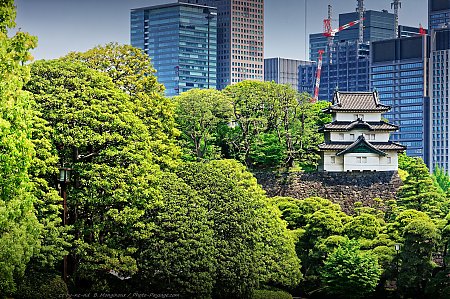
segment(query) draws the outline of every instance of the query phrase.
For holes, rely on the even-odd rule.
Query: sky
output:
[[[85,51],[96,46],[112,42],[126,44],[130,43],[130,9],[172,2],[177,0],[16,0],[17,12],[17,28],[37,36],[39,41],[38,46],[32,53],[36,59],[51,59],[60,57],[72,51]],[[307,36],[311,33],[323,32],[323,19],[327,17],[327,8],[330,3],[333,7],[334,19],[333,28],[338,26],[338,13],[355,12],[357,1],[355,0],[265,0],[265,39],[264,54],[265,58],[274,57],[280,57],[306,60],[307,56]],[[403,0],[399,18],[400,24],[418,27],[420,22],[425,28],[427,23],[427,0]],[[366,10],[380,10],[385,9],[392,12],[390,4],[392,0],[365,0],[365,6]],[[307,10],[305,14],[305,1]],[[307,26],[305,27],[305,17]]]

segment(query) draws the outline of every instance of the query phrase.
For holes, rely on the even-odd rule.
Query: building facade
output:
[[[390,136],[392,141],[399,142],[407,146],[406,152],[408,156],[421,157],[429,167],[429,150],[430,130],[428,130],[430,108],[429,85],[428,75],[429,69],[429,45],[430,39],[426,36],[412,37],[373,42],[372,46],[370,83],[371,89],[378,92],[381,103],[391,106],[391,110],[383,116],[401,129]]]
[[[429,30],[443,28],[448,27],[450,20],[450,0],[428,0],[428,12],[429,10],[428,19],[428,26]]]
[[[449,124],[450,113],[449,104],[449,80],[450,44],[450,29],[444,28],[442,29],[433,29],[434,41],[431,46],[430,63],[430,82],[432,102],[431,113],[431,120],[430,128],[432,135],[430,146],[433,151],[430,153],[431,167],[438,166],[445,169],[448,173],[450,169],[449,160],[450,144],[449,133],[450,129]]]
[[[398,171],[398,153],[404,151],[405,147],[389,140],[389,134],[399,128],[382,120],[382,113],[387,112],[390,107],[380,103],[376,92],[336,92],[331,105],[324,112],[332,114],[332,123],[326,125],[319,130],[324,133],[325,143],[319,145],[319,149],[321,154],[321,161],[319,165],[319,171],[339,172],[356,171]]]
[[[298,73],[299,66],[313,65],[315,63],[308,61],[296,60],[277,57],[278,58],[272,58],[264,59],[264,81],[273,81],[280,84],[289,84],[293,89],[297,90],[299,83],[298,77],[299,71]]]
[[[217,88],[217,8],[198,5],[181,3],[174,3],[170,4],[135,9],[131,10],[131,45],[142,49],[152,60],[153,65],[157,72],[158,81],[166,86],[166,96],[174,96],[193,88]]]
[[[390,39],[395,38],[395,15],[385,10],[381,11],[368,10],[364,12],[364,19],[363,23],[364,27],[364,42],[371,42],[379,40]],[[359,30],[358,25],[356,25],[340,32],[339,37],[339,41],[353,41],[358,40]],[[359,19],[359,12],[343,13],[339,15],[339,27],[348,23]]]
[[[358,43],[357,41],[349,42],[344,42],[336,43],[332,53],[333,63],[323,63],[321,75],[321,79],[319,91],[319,100],[331,101],[336,90],[343,91],[365,91],[369,90],[369,73],[370,55],[368,43]],[[311,64],[299,67],[299,86],[298,90],[301,92],[307,92],[312,94],[315,84],[317,64]]]
[[[264,81],[264,0],[248,0],[244,1],[230,0],[179,0],[179,2],[187,2],[217,7],[218,17],[218,68],[217,85],[218,89],[223,89],[228,85],[247,80],[253,80]]]

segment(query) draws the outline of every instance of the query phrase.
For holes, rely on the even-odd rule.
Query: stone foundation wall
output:
[[[269,197],[280,196],[287,196],[300,199],[316,196],[328,199],[336,203],[339,203],[344,211],[351,213],[355,202],[362,202],[364,206],[373,206],[375,197],[384,200],[395,199],[399,190],[403,183],[395,170],[389,172],[347,172],[339,173],[331,172],[309,173],[290,173],[278,175],[271,173],[255,173],[256,178],[266,191]]]

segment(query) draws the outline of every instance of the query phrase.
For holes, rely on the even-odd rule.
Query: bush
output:
[[[292,295],[284,291],[280,291],[262,290],[254,290],[252,298],[255,299],[291,299],[293,298]]]
[[[45,273],[41,273],[33,271],[29,271],[22,281],[18,284],[17,291],[14,297],[16,299],[38,299],[59,298],[63,299],[68,297],[68,289],[66,284],[61,277],[54,274]]]

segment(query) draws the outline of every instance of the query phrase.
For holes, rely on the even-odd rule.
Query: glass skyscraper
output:
[[[173,3],[171,4],[140,8],[131,10],[131,45],[143,49],[150,57],[157,72],[158,81],[166,86],[166,96],[173,96],[193,88],[217,88],[217,10],[213,7],[182,3]]]
[[[322,67],[321,80],[319,91],[319,100],[332,101],[335,90],[344,91],[369,91],[369,43],[358,43],[357,41],[349,42],[345,42],[335,43],[332,54],[333,58],[333,63],[324,63]],[[312,93],[314,88],[317,64],[309,65],[299,66],[299,92],[305,92]]]
[[[430,158],[432,162],[431,166],[432,168],[436,165],[443,168],[449,173],[450,168],[449,161],[450,144],[449,133],[450,129],[449,122],[450,116],[449,93],[449,84],[450,40],[450,29],[433,29],[434,39],[430,59],[431,77],[432,115],[431,113],[432,121],[430,128],[432,131],[432,143],[431,141],[432,152]]]
[[[368,10],[364,12],[364,42],[371,42],[379,40],[396,38],[395,33],[395,15],[385,10],[381,11]],[[351,41],[358,40],[359,26],[355,25],[339,33],[339,41]],[[340,26],[359,19],[359,14],[355,12],[340,14],[339,17],[339,26]]]
[[[430,136],[428,128],[430,121],[429,113],[430,109],[429,86],[428,82],[429,40],[428,36],[418,36],[412,37],[372,42],[371,71],[370,77],[371,89],[378,91],[380,100],[383,104],[391,106],[391,110],[384,115],[391,123],[400,126],[399,130],[391,135],[391,140],[407,146],[406,155],[414,157],[421,157],[430,167],[429,154],[429,145]]]
[[[253,80],[264,81],[264,0],[179,0],[179,2],[188,2],[217,7],[218,17],[218,89],[222,89],[229,85],[245,80]]]
[[[429,30],[443,28],[448,27],[450,22],[450,0],[428,0],[428,7],[429,11],[428,20],[429,24],[428,25]]]

